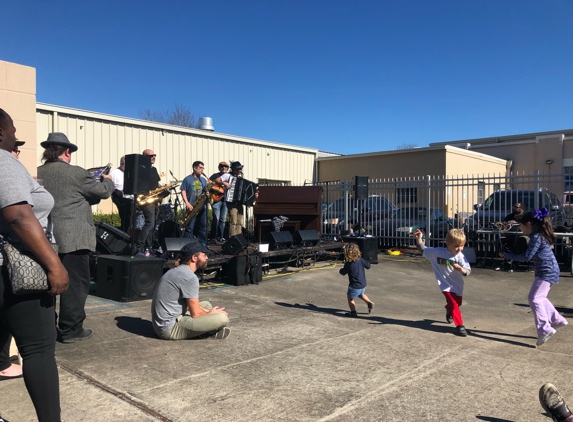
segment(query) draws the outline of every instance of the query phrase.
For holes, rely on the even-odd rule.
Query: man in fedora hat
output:
[[[151,307],[152,313],[152,323],[154,330],[159,337],[165,340],[179,340],[199,337],[204,338],[225,339],[230,333],[230,329],[225,326],[229,323],[228,315],[224,308],[217,307],[206,301],[199,302],[199,278],[194,274],[197,270],[206,268],[209,250],[199,242],[191,242],[182,247],[175,263],[175,267],[164,274],[159,281],[156,286]]]
[[[51,193],[55,203],[51,213],[54,236],[59,246],[59,256],[69,275],[69,289],[60,296],[60,308],[58,324],[62,343],[70,343],[89,338],[92,334],[91,330],[82,328],[86,316],[84,308],[90,286],[89,252],[95,251],[96,241],[96,229],[93,223],[91,206],[99,203],[101,199],[109,198],[115,188],[110,175],[103,175],[102,181],[94,179],[87,170],[70,164],[72,155],[79,148],[70,142],[64,133],[50,133],[46,141],[40,143],[44,150],[42,161],[46,162],[38,168],[38,178],[43,179],[45,189]]]
[[[16,140],[14,147],[12,151],[12,155],[17,158],[19,159],[20,151],[19,147],[23,146],[25,143],[25,141],[21,141],[17,139]]]
[[[212,221],[211,238],[221,242],[225,241],[224,235],[227,213],[227,208],[223,193],[219,199],[212,204],[213,216]],[[229,170],[229,165],[226,161],[219,162],[218,168],[219,172],[212,174],[209,179],[225,191],[232,186],[228,181],[223,181],[222,178]],[[219,230],[219,234],[218,236],[217,230]]]
[[[243,217],[243,204],[239,201],[228,201],[226,203],[229,215],[229,237],[231,237],[242,233]],[[230,189],[234,188],[237,178],[243,177],[243,165],[238,161],[231,162],[231,171],[221,176],[221,180],[230,184],[231,185]],[[254,194],[258,198],[258,192]]]

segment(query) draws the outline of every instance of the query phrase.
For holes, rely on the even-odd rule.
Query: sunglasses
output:
[[[21,151],[20,150],[15,148],[12,152],[13,152],[18,156],[19,156]]]
[[[149,157],[155,158],[156,156],[156,154],[147,155],[146,153],[146,156],[151,156]]]

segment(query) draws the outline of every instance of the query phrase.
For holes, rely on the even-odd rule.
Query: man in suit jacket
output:
[[[38,168],[38,179],[42,179],[45,187],[52,195],[55,203],[51,213],[54,237],[59,246],[59,256],[69,275],[70,282],[68,290],[60,295],[60,308],[58,325],[61,335],[61,342],[71,343],[91,337],[92,331],[82,327],[86,316],[84,308],[90,286],[89,252],[95,250],[96,242],[96,229],[92,218],[91,206],[99,203],[101,199],[109,198],[114,190],[114,185],[109,175],[104,175],[101,181],[93,179],[88,171],[78,166],[70,165],[72,153],[79,149],[62,133],[51,133],[41,145],[45,150],[42,159],[46,163]]]

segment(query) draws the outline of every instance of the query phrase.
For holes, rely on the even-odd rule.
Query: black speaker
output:
[[[147,156],[140,154],[130,154],[125,156],[124,186],[123,191],[124,194],[147,194],[149,190],[149,182],[151,175],[151,156]]]
[[[319,237],[317,230],[299,230],[294,234],[293,239],[294,244],[296,245],[313,246],[319,243],[320,238]]]
[[[269,250],[286,248],[290,247],[293,243],[293,239],[292,234],[288,231],[272,231],[267,234],[263,243],[269,243]]]
[[[342,241],[348,243],[352,242],[358,244],[363,258],[372,264],[378,264],[378,237],[364,237],[342,236]]]
[[[128,234],[112,226],[101,221],[95,222],[96,228],[96,250],[101,253],[106,254],[130,254],[130,245],[131,239]]]
[[[165,238],[165,251],[168,252],[179,252],[183,246],[184,246],[190,243],[199,242],[199,239],[193,238]]]
[[[164,260],[160,258],[119,256],[106,256],[100,255],[97,262],[96,287],[97,296],[116,301],[127,302],[152,298],[157,283],[163,274],[163,268]]]
[[[232,285],[257,284],[262,280],[262,253],[256,253],[251,255],[242,255],[233,257],[228,261],[227,268],[227,283]]]
[[[223,254],[232,255],[236,255],[243,251],[247,246],[247,241],[244,235],[240,234],[233,236],[229,239],[222,245],[221,250]]]
[[[367,199],[368,197],[368,176],[355,176],[355,196],[354,194],[355,199]]]

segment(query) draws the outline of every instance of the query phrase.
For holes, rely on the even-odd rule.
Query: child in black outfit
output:
[[[361,252],[357,244],[353,243],[349,243],[344,247],[345,261],[344,267],[339,271],[342,276],[348,274],[349,282],[349,286],[347,292],[347,296],[350,312],[345,314],[346,316],[357,317],[355,298],[358,297],[364,301],[368,307],[368,313],[372,312],[374,308],[374,304],[365,293],[366,284],[365,269],[369,269],[371,265],[370,263],[361,257]]]

